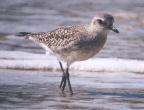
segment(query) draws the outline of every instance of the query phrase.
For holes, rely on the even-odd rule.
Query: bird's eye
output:
[[[104,22],[100,19],[97,19],[97,21],[101,26],[103,23]]]

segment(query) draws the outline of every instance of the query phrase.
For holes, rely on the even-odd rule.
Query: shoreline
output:
[[[46,70],[55,71],[59,71],[60,69],[57,59],[53,56],[52,55],[38,54],[31,53],[18,51],[7,51],[1,50],[0,53],[0,63],[1,61],[0,66],[1,69],[5,69],[30,70],[41,70],[48,71]],[[71,67],[71,71],[78,71],[95,72],[131,72],[140,73],[144,73],[144,61],[142,60],[125,59],[115,58],[93,58],[85,61],[75,62]],[[65,68],[65,63],[63,63],[63,64]]]

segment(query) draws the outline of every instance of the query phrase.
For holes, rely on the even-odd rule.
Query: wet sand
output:
[[[0,110],[57,110],[112,110],[144,110],[144,74],[132,73],[108,73],[100,72],[96,73],[96,72],[91,73],[81,72],[77,73],[76,71],[72,72],[71,79],[72,85],[74,90],[74,94],[72,97],[66,89],[65,94],[60,94],[58,87],[61,77],[61,72],[52,72],[32,71],[4,70],[0,70]]]

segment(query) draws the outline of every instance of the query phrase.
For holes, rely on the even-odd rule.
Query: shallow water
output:
[[[47,31],[51,30],[59,26],[66,25],[86,23],[89,23],[92,18],[97,12],[102,11],[106,11],[113,14],[115,18],[115,24],[118,28],[121,34],[110,33],[108,40],[104,48],[96,57],[114,58],[135,59],[144,60],[144,17],[144,0],[105,0],[101,1],[95,0],[50,0],[0,0],[0,26],[1,24],[0,33],[0,54],[3,53],[3,55],[7,54],[6,50],[7,51],[23,51],[35,53],[45,53],[39,46],[35,44],[30,41],[19,38],[17,38],[12,34],[22,31],[34,32]],[[88,73],[84,72],[78,73],[74,72],[71,78],[72,84],[74,91],[74,95],[70,96],[67,89],[65,95],[60,93],[58,87],[61,78],[61,73],[57,72],[26,71],[8,70],[4,70],[0,69],[0,110],[46,110],[44,109],[53,110],[64,110],[62,109],[71,110],[144,110],[144,74],[140,74],[128,72],[123,73],[117,72],[113,73],[95,72]],[[0,58],[2,64],[2,60],[8,60],[15,61],[15,59],[7,59],[10,58],[17,57],[21,56],[23,59],[23,55],[29,55],[27,54],[22,54],[18,56],[16,54],[13,56]]]
[[[57,72],[48,72],[24,71],[10,70],[12,71],[6,70],[0,70],[0,110],[46,110],[44,109],[53,110],[64,110],[62,109],[71,110],[144,110],[144,75],[135,73],[102,73],[104,72],[98,73],[84,73],[82,72],[77,75],[72,75],[71,80],[74,92],[73,96],[70,95],[68,90],[65,91],[65,95],[60,93],[58,87],[61,78],[61,73]]]

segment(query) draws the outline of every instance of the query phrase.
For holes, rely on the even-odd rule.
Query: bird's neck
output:
[[[102,34],[106,36],[107,36],[107,35],[109,32],[109,30],[102,28],[104,27],[99,26],[95,26],[90,24],[87,29],[88,32],[93,34],[94,36],[98,34]]]

